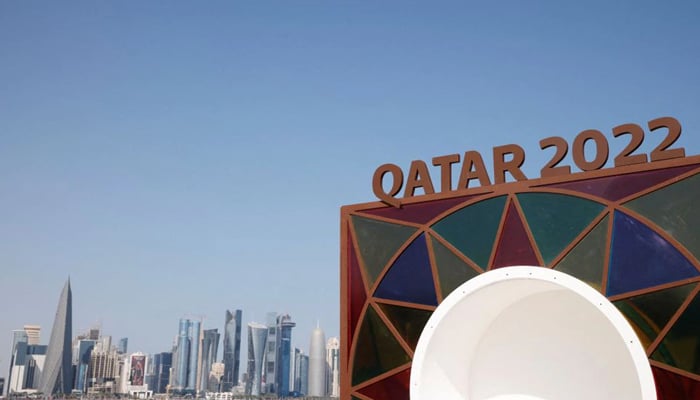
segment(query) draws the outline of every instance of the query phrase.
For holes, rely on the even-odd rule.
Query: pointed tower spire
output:
[[[45,395],[60,394],[71,394],[73,383],[71,346],[72,336],[72,296],[69,277],[60,295],[58,305],[47,351],[44,368],[39,386],[39,391]]]

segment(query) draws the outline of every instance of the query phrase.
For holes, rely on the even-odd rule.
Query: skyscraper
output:
[[[326,369],[327,373],[326,380],[327,385],[326,388],[326,394],[331,397],[339,397],[339,361],[340,347],[338,338],[333,337],[328,339],[326,346]]]
[[[72,390],[73,377],[72,376],[72,354],[71,350],[72,334],[72,296],[70,283],[68,279],[61,293],[52,329],[43,371],[41,381],[38,390],[46,395],[55,394],[70,394]]]
[[[326,375],[325,368],[325,335],[319,326],[313,330],[311,337],[309,356],[308,396],[314,396],[321,397],[326,395],[325,390],[326,385],[325,380]]]
[[[24,330],[27,336],[27,343],[30,345],[40,345],[40,339],[41,327],[38,325],[24,325]]]
[[[117,346],[117,353],[121,354],[125,354],[127,353],[128,345],[128,338],[125,337],[120,339]]]
[[[293,389],[294,384],[292,379],[293,373],[291,369],[292,363],[292,347],[291,342],[292,328],[296,326],[289,315],[282,315],[277,318],[277,359],[276,388],[279,396],[288,396]]]
[[[265,388],[265,393],[277,393],[277,369],[278,353],[277,348],[278,344],[277,321],[277,312],[267,312],[267,326],[268,330],[267,341],[264,360],[265,368],[263,372],[264,376]]]
[[[187,390],[191,392],[195,392],[199,386],[197,381],[199,377],[198,374],[200,360],[199,358],[200,354],[201,336],[201,323],[198,321],[191,321],[190,340],[189,367],[187,386]]]
[[[78,358],[75,371],[76,375],[74,388],[84,394],[87,390],[88,369],[90,362],[92,352],[95,346],[96,340],[80,340],[78,347]]]
[[[176,349],[174,356],[173,365],[172,387],[173,391],[178,392],[184,391],[187,387],[187,376],[189,363],[190,347],[190,339],[189,335],[190,329],[190,321],[187,319],[180,319],[179,326]]]
[[[28,336],[25,330],[13,330],[12,334],[13,334],[11,350],[10,369],[8,375],[8,396],[12,386],[13,379],[12,378],[13,371],[13,367],[15,364],[15,354],[17,347],[19,343],[28,343]],[[1,391],[0,395],[2,395]]]
[[[224,372],[222,380],[222,392],[230,392],[233,387],[238,385],[239,381],[240,348],[241,340],[241,330],[242,310],[238,309],[233,312],[226,310],[224,334],[224,348],[223,352]]]
[[[202,349],[202,365],[200,369],[200,391],[218,391],[217,388],[209,388],[209,377],[212,365],[216,362],[216,358],[218,351],[218,346],[220,335],[217,329],[203,330]]]
[[[266,347],[268,332],[268,327],[264,325],[253,322],[248,324],[248,378],[246,388],[246,394],[256,396],[260,395],[261,391],[262,376],[264,369],[263,363]]]
[[[295,347],[294,354],[295,359],[294,380],[294,390],[297,395],[305,396],[308,392],[308,374],[309,360],[308,355],[303,354],[301,350]]]
[[[153,360],[154,365],[153,369],[154,377],[154,386],[152,389],[154,393],[165,393],[170,377],[170,371],[172,364],[172,352],[162,352],[154,355]]]

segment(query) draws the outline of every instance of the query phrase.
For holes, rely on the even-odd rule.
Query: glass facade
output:
[[[588,173],[498,186],[484,194],[458,196],[454,193],[444,194],[446,198],[420,202],[418,197],[399,208],[380,207],[375,203],[343,207],[341,224],[344,239],[342,249],[343,322],[340,361],[344,399],[407,400],[411,360],[420,332],[435,308],[452,290],[481,272],[510,265],[537,265],[562,271],[583,280],[609,298],[628,319],[650,356],[661,399],[696,399],[700,389],[700,273],[700,235],[695,228],[700,225],[700,162],[680,160],[688,165],[662,167],[650,166],[650,170],[627,170],[624,174],[587,178]]]
[[[293,383],[290,379],[292,375],[291,369],[292,363],[292,346],[291,342],[292,334],[292,329],[297,325],[291,319],[290,315],[283,315],[278,317],[278,344],[277,348],[278,352],[277,373],[277,392],[279,396],[288,396],[293,390]]]
[[[47,350],[47,353],[39,387],[39,391],[47,395],[52,394],[70,394],[73,388],[72,348],[71,350],[72,336],[72,297],[70,281],[67,281],[61,293]]]
[[[262,385],[262,378],[264,370],[264,359],[267,341],[268,331],[268,326],[255,323],[249,323],[248,328],[248,369],[247,373],[248,379],[246,387],[246,394],[256,396],[261,395]]]
[[[220,388],[216,387],[209,387],[209,377],[212,365],[216,360],[220,335],[217,329],[211,329],[209,330],[204,330],[202,344],[202,361],[200,383],[200,390],[218,392]]]
[[[241,340],[241,330],[242,310],[238,309],[233,312],[227,310],[225,317],[223,361],[224,363],[224,375],[222,378],[222,386],[221,390],[224,392],[230,392],[232,388],[238,385],[239,379],[240,350]]]

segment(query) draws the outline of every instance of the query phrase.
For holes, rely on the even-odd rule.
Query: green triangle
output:
[[[369,286],[373,286],[376,280],[388,262],[397,251],[417,229],[412,227],[394,224],[352,215],[352,222],[354,226],[361,257],[364,262],[366,274],[369,279]]]
[[[461,209],[443,218],[432,226],[434,230],[461,252],[485,270],[488,264],[506,201],[506,196],[500,196],[487,200],[481,201]]]
[[[379,304],[381,309],[387,317],[391,320],[392,324],[401,335],[409,346],[414,350],[425,325],[432,314],[432,311],[411,308],[386,304]]]
[[[352,386],[356,385],[373,378],[392,369],[412,361],[397,340],[383,322],[372,306],[369,306],[362,323],[354,350],[354,359],[352,375]]]
[[[671,328],[661,342],[657,348],[652,354],[651,358],[655,360],[697,375],[700,374],[700,365],[698,351],[698,328],[700,325],[700,296],[696,296],[691,302]]]
[[[463,283],[477,275],[477,272],[436,239],[431,238],[431,242],[433,247],[440,286],[443,298]]]
[[[697,233],[697,228],[700,224],[700,208],[698,204],[700,197],[700,173],[626,203],[625,207],[635,211],[653,222],[675,238],[697,258],[700,258],[700,237]]]
[[[602,204],[585,199],[567,195],[548,193],[522,193],[517,196],[528,224],[545,263],[545,265],[549,265],[571,241],[575,239],[600,213],[605,208]]]
[[[694,283],[675,287],[614,302],[615,306],[623,313],[637,333],[645,348],[647,348],[657,337],[660,332],[683,303],[697,284]]]
[[[608,226],[609,216],[606,216],[557,264],[554,269],[571,275],[589,284],[589,285],[602,292],[602,283],[605,260],[607,230]]]

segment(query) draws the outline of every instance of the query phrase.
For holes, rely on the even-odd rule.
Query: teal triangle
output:
[[[408,239],[412,235],[416,232],[416,228],[386,222],[352,215],[352,221],[355,231],[359,252],[364,263],[365,271],[369,281],[369,287],[373,286],[376,280],[383,270],[388,262]]]
[[[550,193],[524,193],[516,195],[546,266],[550,264],[605,208],[602,204],[574,196]]]
[[[436,223],[432,227],[436,232],[480,267],[486,271],[507,197],[505,195],[478,202],[461,209],[447,216]]]

